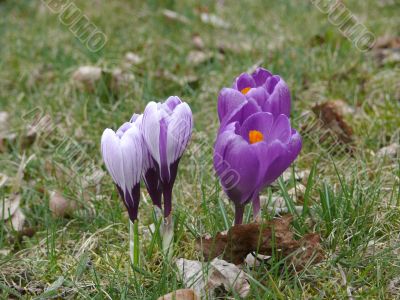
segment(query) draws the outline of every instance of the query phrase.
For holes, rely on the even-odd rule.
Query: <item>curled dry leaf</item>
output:
[[[185,24],[189,24],[190,22],[190,21],[187,17],[176,12],[171,10],[165,9],[162,12],[163,15],[167,20],[179,22]]]
[[[73,212],[77,209],[78,206],[76,202],[71,200],[66,199],[62,194],[57,191],[51,191],[50,194],[49,207],[54,217],[64,217],[71,216]]]
[[[396,36],[397,37],[386,35],[378,38],[372,50],[374,55],[376,59],[380,65],[391,64],[395,64],[400,62],[400,37]]]
[[[143,59],[138,55],[132,52],[128,52],[125,54],[124,61],[124,66],[126,67],[130,67],[134,65],[138,65],[138,64],[142,63]]]
[[[255,223],[236,225],[230,228],[226,235],[217,234],[215,238],[198,238],[196,247],[203,255],[206,260],[210,260],[220,255],[227,261],[236,264],[241,264],[249,253],[254,252],[264,255],[271,255],[276,248],[285,257],[295,252],[300,253],[301,260],[292,262],[295,268],[298,270],[302,269],[307,262],[306,259],[313,255],[313,262],[319,262],[323,257],[323,253],[319,243],[319,234],[306,235],[300,240],[295,240],[290,227],[292,216],[287,215],[280,218],[276,218],[268,222],[259,224]],[[307,246],[313,245],[310,249]],[[310,252],[312,248],[313,253]]]
[[[205,46],[203,41],[200,35],[198,34],[194,34],[192,37],[192,42],[193,46],[199,50],[205,49],[204,48]]]
[[[21,198],[20,194],[12,194],[10,197],[2,200],[0,200],[0,220],[8,220],[19,208]]]
[[[380,149],[376,154],[377,157],[380,158],[385,158],[385,157],[393,159],[400,157],[400,145],[397,143],[393,143],[389,145]]]
[[[17,209],[14,213],[11,218],[11,223],[14,230],[19,232],[23,230],[24,225],[26,218],[24,214],[20,208],[17,208]]]
[[[192,289],[180,289],[165,295],[158,298],[158,300],[200,300],[200,298],[196,292]]]
[[[213,58],[213,55],[210,53],[206,53],[202,51],[196,50],[192,50],[194,51],[190,51],[187,57],[187,62],[192,65],[195,66],[199,66],[197,65],[203,64],[209,61]]]
[[[230,28],[230,24],[225,21],[221,18],[216,15],[207,13],[206,12],[202,12],[200,15],[200,18],[203,23],[212,25],[213,26],[217,28],[221,28],[226,29]]]
[[[72,78],[76,84],[78,88],[82,89],[83,90],[94,91],[95,89],[96,82],[97,82],[101,79],[102,75],[102,70],[100,67],[90,66],[81,66],[73,73]]]
[[[216,258],[209,263],[202,263],[197,261],[180,258],[176,262],[179,273],[186,287],[192,288],[201,295],[213,298],[216,289],[222,286],[227,291],[233,291],[241,297],[246,297],[250,291],[250,287],[246,273],[241,270],[235,265],[223,260]]]
[[[322,126],[328,130],[329,132],[321,136],[321,143],[326,139],[333,134],[337,137],[337,141],[342,143],[346,145],[353,144],[354,141],[353,136],[353,130],[344,118],[342,112],[342,108],[338,107],[338,102],[332,101],[325,101],[327,102],[319,103],[315,104],[312,108],[313,111],[322,123]]]

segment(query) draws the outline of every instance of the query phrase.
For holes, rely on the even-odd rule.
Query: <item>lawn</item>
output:
[[[185,286],[177,271],[175,258],[201,259],[194,243],[198,237],[229,229],[233,221],[233,205],[222,191],[213,167],[212,152],[218,129],[217,99],[220,88],[231,86],[236,76],[261,66],[284,78],[291,90],[292,100],[291,123],[303,136],[303,149],[284,177],[262,192],[269,199],[281,199],[288,212],[294,214],[293,229],[297,238],[306,233],[320,234],[324,260],[294,272],[283,258],[275,257],[255,268],[244,266],[251,288],[247,299],[395,299],[400,297],[400,113],[400,41],[388,38],[400,36],[400,4],[395,0],[340,1],[378,41],[373,49],[360,49],[354,41],[345,37],[333,20],[312,1],[182,1],[72,0],[77,12],[95,25],[99,38],[98,43],[75,31],[71,20],[46,3],[67,1],[0,0],[0,113],[0,151],[0,204],[18,197],[19,212],[26,216],[18,231],[0,216],[0,299],[154,299]],[[149,101],[164,101],[169,95],[177,95],[189,104],[193,112],[194,126],[191,142],[181,160],[173,195],[173,213],[175,221],[174,255],[171,261],[162,256],[157,237],[153,238],[150,228],[154,221],[153,206],[143,185],[139,214],[139,228],[141,236],[141,266],[132,268],[129,257],[128,216],[109,175],[99,176],[105,170],[100,151],[100,139],[105,128],[116,129],[134,114],[142,112]],[[82,66],[96,66],[98,78],[88,83],[75,72]],[[51,202],[58,197],[75,205],[54,213]],[[275,214],[264,202],[262,220],[271,220]],[[220,299],[241,299],[237,293],[220,291]],[[327,115],[332,104],[338,112],[336,121]],[[251,222],[251,206],[245,211],[245,223]],[[381,149],[390,145],[393,153]]]

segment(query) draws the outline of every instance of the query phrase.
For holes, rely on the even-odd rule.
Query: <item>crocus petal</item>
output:
[[[168,124],[167,137],[167,159],[168,165],[172,164],[180,158],[186,148],[191,136],[193,124],[192,113],[190,108],[187,103],[181,103],[176,107],[171,116],[170,124]]]
[[[266,141],[270,138],[269,136],[274,122],[274,118],[272,114],[264,112],[257,112],[246,119],[243,123],[240,129],[240,134],[248,143],[249,141],[249,132],[253,130],[256,130],[262,133],[265,141]]]
[[[260,68],[257,68],[255,72],[251,75],[253,78],[257,87],[263,85],[269,77],[273,76],[272,75],[269,71],[263,68],[259,67]]]
[[[139,204],[140,194],[140,179],[142,172],[142,146],[143,142],[141,134],[139,130],[136,126],[132,125],[129,129],[124,132],[120,131],[121,136],[110,129],[106,129],[103,133],[101,141],[101,152],[107,169],[114,181],[128,211],[131,221],[135,221],[137,217],[137,209]]]
[[[264,106],[264,104],[267,100],[269,96],[264,86],[259,86],[261,87],[253,88],[246,94],[246,98],[251,98],[255,100],[260,107],[260,108]]]
[[[239,106],[232,110],[230,114],[224,118],[223,122],[221,122],[220,130],[221,129],[222,129],[228,124],[233,122],[237,122],[241,124],[250,116],[255,113],[260,111],[260,108],[256,102],[252,99],[248,99],[247,101],[239,105]]]
[[[151,155],[156,162],[160,165],[160,151],[159,153],[160,147],[159,145],[160,141],[160,115],[158,111],[158,105],[154,102],[149,102],[146,107],[143,116],[142,126],[143,126],[142,133],[148,150]]]
[[[291,136],[291,134],[292,130],[290,126],[290,122],[287,116],[283,114],[280,114],[274,121],[274,122],[269,138],[272,140],[279,139],[282,143],[286,144],[288,143]]]
[[[125,183],[122,162],[122,155],[119,144],[120,140],[113,130],[108,128],[103,131],[101,142],[101,150],[103,159],[107,169],[113,180],[116,184],[122,188],[125,188]]]
[[[264,111],[268,111],[275,115],[284,114],[290,118],[291,101],[291,97],[289,89],[286,83],[279,76],[275,75],[267,79],[265,86],[267,91],[270,95],[267,101],[263,104],[262,109]]]
[[[168,107],[172,112],[175,108],[175,107],[182,103],[181,99],[179,97],[175,96],[170,96],[165,102],[164,104],[168,106]]]
[[[132,123],[128,122],[125,122],[124,124],[120,126],[116,133],[119,138],[121,138],[126,131],[132,127]]]
[[[249,200],[257,185],[258,179],[259,162],[258,157],[253,147],[246,142],[241,136],[237,135],[231,130],[227,130],[218,136],[214,154],[214,166],[219,177],[222,185],[229,198],[237,204],[242,204]]]
[[[220,92],[218,96],[218,114],[219,120],[221,123],[226,116],[227,116],[234,110],[245,103],[246,101],[246,97],[240,92],[234,89],[228,88],[223,88]]]
[[[137,127],[134,126],[127,130],[120,140],[120,147],[122,155],[122,162],[125,184],[125,188],[130,192],[132,191],[135,185],[139,183],[141,177],[142,171],[142,139],[141,134]]]
[[[252,88],[256,87],[256,84],[252,76],[246,73],[243,73],[237,77],[233,86],[233,87],[239,91],[241,91],[244,89],[248,88]]]

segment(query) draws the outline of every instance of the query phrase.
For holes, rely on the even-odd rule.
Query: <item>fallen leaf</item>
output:
[[[110,89],[115,92],[118,92],[121,88],[125,88],[129,87],[132,83],[134,81],[135,77],[132,73],[127,73],[122,70],[122,69],[117,68],[112,71],[111,75],[112,81],[111,79]]]
[[[200,300],[200,298],[197,294],[193,289],[180,289],[165,295],[158,298],[158,300]]]
[[[204,12],[200,14],[200,18],[203,23],[211,25],[215,27],[220,28],[226,29],[230,28],[230,24],[225,21],[221,18],[216,15]]]
[[[96,86],[96,82],[97,82],[101,79],[102,75],[102,70],[100,67],[90,66],[81,66],[73,73],[72,78],[75,82],[78,88],[79,88],[83,90],[94,91]]]
[[[11,218],[11,223],[14,230],[18,232],[22,231],[26,218],[24,214],[20,208],[17,208],[17,209],[14,213]]]
[[[395,64],[400,62],[400,37],[396,36],[396,37],[386,35],[378,38],[372,50],[375,57],[380,65],[391,64]]]
[[[187,17],[176,12],[171,10],[165,9],[162,12],[163,16],[168,20],[172,21],[176,21],[185,24],[189,24],[190,22],[190,21]]]
[[[387,289],[390,294],[394,296],[398,296],[400,293],[400,277],[395,277],[397,278],[392,279],[389,283],[387,287]]]
[[[199,50],[203,50],[205,46],[203,41],[200,35],[198,34],[194,34],[192,37],[192,42],[193,46]]]
[[[331,134],[321,136],[321,142],[333,133],[338,139],[338,141],[347,145],[349,144],[353,144],[354,141],[353,136],[353,130],[343,117],[342,110],[338,105],[338,103],[333,101],[325,101],[327,102],[319,103],[315,104],[312,108],[313,111],[322,123],[323,127],[327,128]]]
[[[190,51],[187,57],[187,62],[192,65],[195,66],[205,63],[209,61],[213,58],[213,55],[210,53],[206,53],[202,51],[196,50],[192,50],[194,51]]]
[[[125,54],[124,61],[124,65],[129,68],[130,67],[134,65],[139,65],[143,60],[140,56],[132,52],[128,52]]]
[[[227,291],[233,291],[242,297],[246,297],[250,291],[250,287],[246,273],[234,265],[223,260],[216,258],[209,263],[202,263],[198,261],[183,259],[185,258],[181,258],[176,261],[179,273],[185,286],[194,290],[204,297],[214,298],[215,289],[222,287]]]
[[[19,207],[21,198],[20,194],[12,194],[10,197],[2,200],[0,200],[0,220],[7,220],[16,212]]]
[[[400,156],[400,145],[397,143],[393,143],[389,145],[380,149],[376,154],[377,157],[382,159],[383,158],[387,157],[388,158],[395,159]]]
[[[77,201],[68,200],[60,193],[57,191],[51,191],[50,194],[49,207],[54,217],[64,217],[71,216],[78,206],[76,202]]]
[[[230,228],[226,235],[217,234],[215,238],[201,238],[197,240],[196,246],[197,250],[201,251],[206,260],[210,260],[220,255],[227,261],[236,264],[241,264],[249,253],[254,252],[264,255],[271,256],[275,249],[279,251],[283,256],[287,256],[296,251],[301,253],[299,261],[293,261],[293,263],[299,270],[306,264],[308,259],[311,255],[312,249],[315,249],[316,262],[322,260],[322,250],[319,246],[319,234],[306,235],[300,240],[295,240],[293,233],[290,229],[290,225],[292,220],[292,216],[286,215],[280,218],[275,218],[268,222],[259,224],[255,223],[236,225]],[[308,248],[312,243],[313,247]]]

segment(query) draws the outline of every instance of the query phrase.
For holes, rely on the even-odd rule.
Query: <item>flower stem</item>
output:
[[[235,225],[242,224],[244,211],[244,205],[240,204],[236,204],[235,207]]]
[[[172,214],[170,214],[170,215],[164,218],[164,221],[161,228],[162,232],[162,239],[163,253],[165,257],[169,260],[172,258],[173,250],[174,227],[173,221]]]
[[[253,220],[256,222],[260,220],[261,218],[260,214],[261,210],[260,197],[258,193],[254,196],[252,204],[253,210]]]
[[[135,266],[139,266],[139,231],[138,220],[135,220],[135,222],[129,221],[130,225],[129,227],[130,237],[129,246],[130,244],[130,253],[131,263]]]

